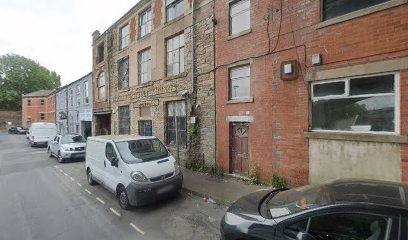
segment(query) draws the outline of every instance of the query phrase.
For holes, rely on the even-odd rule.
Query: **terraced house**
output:
[[[105,31],[101,35],[98,30],[93,33],[93,42],[94,130],[95,134],[127,134],[154,135],[161,139],[178,158],[186,160],[193,156],[209,163],[214,163],[215,144],[214,70],[214,42],[213,1],[171,0],[142,0]]]

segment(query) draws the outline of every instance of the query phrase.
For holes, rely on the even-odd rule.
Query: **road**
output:
[[[219,223],[226,209],[224,206],[207,203],[200,198],[183,192],[178,197],[144,207],[136,208],[127,211],[120,209],[115,196],[100,186],[89,186],[86,180],[83,161],[79,161],[60,164],[55,159],[47,156],[45,148],[30,148],[24,135],[11,135],[0,131],[0,239],[9,240],[16,240],[31,239],[45,240],[116,239],[152,239],[156,240],[163,239],[219,239]]]

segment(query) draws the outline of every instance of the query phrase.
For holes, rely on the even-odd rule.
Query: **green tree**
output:
[[[0,110],[21,110],[21,104],[22,94],[26,94],[34,91],[43,90],[51,90],[61,86],[60,77],[55,71],[50,71],[36,62],[32,60],[16,54],[8,54],[0,56]]]

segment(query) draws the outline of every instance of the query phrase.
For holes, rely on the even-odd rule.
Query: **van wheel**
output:
[[[91,171],[89,168],[87,171],[87,180],[89,185],[95,185],[95,181],[93,180]]]
[[[50,149],[50,148],[49,146],[47,150],[48,154],[48,155],[50,158],[53,157],[52,153]]]
[[[58,162],[60,163],[64,163],[64,160],[61,155],[60,152],[58,152],[57,157]]]
[[[118,201],[121,208],[125,210],[128,210],[130,207],[127,193],[125,188],[123,186],[119,188],[118,193]]]

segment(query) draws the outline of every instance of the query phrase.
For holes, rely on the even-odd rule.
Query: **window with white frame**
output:
[[[321,130],[358,132],[372,132],[399,133],[399,96],[399,73],[391,73],[382,75],[372,75],[355,77],[312,83],[311,87],[312,101],[312,130],[316,131]]]
[[[150,33],[152,28],[152,16],[151,9],[147,9],[149,10],[146,10],[140,14],[139,19],[140,26],[139,27],[139,36],[142,37]]]
[[[356,11],[370,7],[376,5],[386,2],[393,1],[391,0],[361,0],[355,1],[357,0],[322,0],[322,14],[323,20],[326,20],[340,16]]]
[[[77,106],[80,106],[80,100],[81,102],[80,95],[81,88],[79,84],[77,85],[76,94],[77,102]]]
[[[169,21],[178,17],[184,14],[184,0],[166,0],[166,9],[167,21]]]
[[[83,92],[84,97],[83,102],[84,100],[84,104],[88,104],[89,102],[89,84],[87,80],[85,83],[84,81],[84,94]]]
[[[233,2],[230,6],[230,35],[233,35],[250,29],[250,0],[241,0],[239,1]]]
[[[171,76],[179,74],[183,72],[184,72],[184,43],[185,45],[184,38],[184,33],[174,37],[167,40],[167,76]]]
[[[151,49],[149,48],[139,53],[139,69],[140,83],[145,83],[151,80]]]
[[[100,72],[98,79],[97,78],[98,95],[98,99],[104,99],[106,98],[105,83],[105,75],[103,71],[101,74]]]
[[[118,64],[118,71],[119,89],[125,89],[129,87],[129,58],[127,57],[125,58],[120,60]]]
[[[230,99],[249,99],[250,97],[250,67],[251,66],[247,65],[246,66],[242,66],[233,68],[230,69]]]
[[[123,49],[129,46],[129,25],[127,25],[123,26],[120,30],[120,49]]]
[[[166,141],[167,145],[186,146],[187,135],[186,134],[186,110],[184,101],[171,101],[173,102],[168,102],[167,107],[167,124]]]

